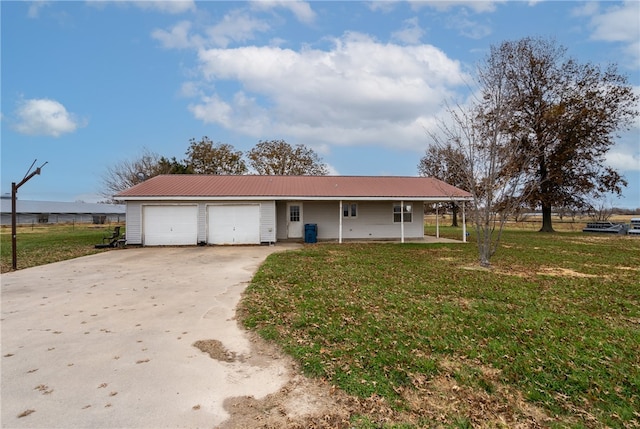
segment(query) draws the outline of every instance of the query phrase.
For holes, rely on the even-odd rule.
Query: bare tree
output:
[[[113,196],[118,193],[146,180],[157,175],[164,173],[160,162],[162,158],[156,153],[152,152],[145,147],[136,159],[126,159],[108,167],[102,177],[103,189],[100,194],[109,201],[113,201]]]
[[[299,144],[294,147],[283,140],[274,140],[270,141],[260,141],[248,154],[250,164],[257,173],[261,175],[328,175],[328,169],[317,154],[311,149],[303,145]]]
[[[418,164],[418,171],[421,176],[430,177],[434,177],[457,187],[463,187],[466,185],[462,172],[458,166],[464,164],[464,155],[449,144],[444,147],[436,146],[429,146]],[[457,216],[459,209],[458,203],[452,202],[448,204],[452,212],[452,227],[458,227]]]
[[[611,203],[606,200],[606,198],[599,198],[594,200],[590,203],[588,212],[590,218],[594,221],[609,221],[613,214],[613,207]]]
[[[522,166],[525,160],[519,149],[520,142],[513,140],[508,132],[508,126],[513,119],[513,114],[505,98],[506,63],[491,59],[492,63],[479,69],[478,80],[480,95],[465,107],[458,105],[447,109],[450,117],[448,122],[440,120],[436,131],[428,132],[435,146],[441,150],[452,151],[461,155],[449,158],[451,165],[460,175],[460,186],[470,192],[473,199],[470,216],[471,222],[476,233],[480,266],[489,267],[491,258],[497,250],[506,220],[513,210],[520,206],[524,177]]]
[[[206,136],[199,141],[190,138],[190,146],[186,153],[187,157],[185,162],[193,173],[200,174],[227,175],[239,175],[246,174],[248,170],[246,165],[242,157],[242,151],[236,151],[232,145],[220,143],[215,144]]]

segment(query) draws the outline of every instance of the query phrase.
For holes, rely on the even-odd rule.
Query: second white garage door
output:
[[[260,244],[260,205],[216,205],[208,207],[207,215],[208,229],[208,244]]]
[[[147,246],[168,245],[193,245],[197,244],[197,206],[193,205],[151,205],[143,207],[143,244]]]

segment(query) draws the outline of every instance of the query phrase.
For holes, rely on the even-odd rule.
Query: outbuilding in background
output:
[[[103,224],[124,222],[126,210],[124,205],[76,202],[62,202],[18,200],[16,210],[17,225],[68,223],[76,223]],[[1,206],[1,225],[11,225],[11,197],[3,195],[0,200]]]

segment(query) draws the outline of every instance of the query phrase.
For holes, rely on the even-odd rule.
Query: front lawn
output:
[[[113,230],[113,225],[73,224],[48,224],[43,225],[23,226],[17,227],[17,268],[22,269],[65,260],[100,252],[105,250],[95,249],[95,245],[102,243],[103,236],[108,236]],[[2,226],[0,237],[0,251],[1,273],[12,271],[12,256],[11,227]]]
[[[548,234],[512,230],[506,232],[492,271],[478,269],[473,234],[469,244],[324,244],[305,246],[303,250],[272,254],[256,274],[243,299],[239,313],[244,324],[277,343],[300,363],[306,374],[324,378],[351,395],[384,404],[352,416],[353,427],[464,427],[475,426],[638,427],[640,418],[640,238],[569,233]]]

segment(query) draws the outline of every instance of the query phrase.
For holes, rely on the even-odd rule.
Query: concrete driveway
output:
[[[1,409],[2,427],[91,428],[214,428],[228,418],[222,402],[229,397],[252,395],[258,399],[278,390],[287,382],[288,370],[283,362],[253,355],[249,337],[234,320],[235,308],[247,283],[268,254],[291,246],[134,248],[113,251],[2,275],[2,340]],[[225,348],[228,359],[215,359],[192,345],[198,340],[217,340],[208,343]]]

